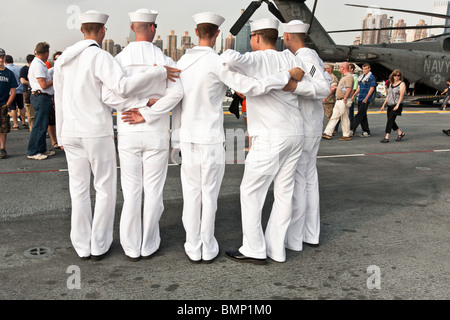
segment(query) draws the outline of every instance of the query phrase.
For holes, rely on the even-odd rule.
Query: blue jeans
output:
[[[29,142],[27,152],[29,156],[35,155],[39,153],[44,153],[47,151],[46,136],[47,129],[49,121],[49,115],[52,102],[51,97],[41,94],[37,97],[32,94],[31,97],[31,103],[34,109],[34,122],[32,130],[30,134]]]

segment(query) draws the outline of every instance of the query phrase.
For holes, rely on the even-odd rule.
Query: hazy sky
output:
[[[174,30],[179,40],[184,31],[188,31],[196,44],[192,15],[199,12],[208,11],[215,12],[224,16],[226,20],[221,27],[225,37],[229,35],[230,28],[239,17],[242,10],[250,4],[250,0],[163,0],[156,1],[140,0],[1,0],[2,6],[0,24],[0,47],[16,59],[23,58],[29,53],[33,53],[36,43],[46,40],[50,45],[51,54],[58,50],[62,50],[83,38],[74,18],[78,11],[84,12],[93,9],[109,14],[106,38],[111,39],[122,45],[126,45],[126,39],[129,34],[129,21],[128,12],[143,8],[153,9],[159,12],[157,20],[158,28],[157,33],[164,41],[165,47],[170,30]],[[361,27],[361,21],[365,17],[367,10],[363,8],[355,8],[344,5],[348,3],[422,11],[433,12],[433,0],[411,0],[406,3],[398,1],[386,0],[319,0],[316,10],[316,16],[326,30],[353,29]],[[394,21],[404,19],[408,25],[416,25],[421,17],[430,25],[432,18],[416,15],[387,11],[388,16],[394,16]],[[351,44],[358,33],[333,34],[332,38],[339,44]],[[268,10],[267,6],[264,2],[252,18],[253,20],[273,16]],[[311,10],[315,1],[307,0],[306,3]]]

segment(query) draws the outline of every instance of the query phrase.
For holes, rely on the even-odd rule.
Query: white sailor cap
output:
[[[156,11],[143,8],[141,8],[134,12],[130,12],[128,13],[131,22],[141,22],[154,23],[158,14],[158,12]]]
[[[263,18],[250,23],[251,31],[251,32],[264,29],[274,29],[278,30],[279,25],[279,21],[275,19],[269,18]]]
[[[307,33],[309,29],[310,25],[308,24],[306,24],[300,20],[293,20],[288,23],[284,23],[283,26],[284,32],[287,33]]]
[[[193,15],[192,17],[196,25],[203,23],[208,23],[216,25],[220,27],[220,26],[225,20],[223,17],[217,14],[210,12],[204,12]]]
[[[107,21],[109,17],[109,15],[101,13],[95,10],[89,10],[84,13],[80,13],[79,17],[81,24],[88,23],[95,23],[106,24]]]

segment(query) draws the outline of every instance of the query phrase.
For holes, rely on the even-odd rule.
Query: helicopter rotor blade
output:
[[[247,22],[251,17],[256,10],[260,7],[262,2],[260,1],[252,1],[250,4],[235,23],[232,27],[231,26],[230,33],[235,36],[236,36],[242,28]]]
[[[309,25],[310,25],[309,29],[307,33],[309,34],[311,29],[311,26],[313,22],[315,13],[318,0],[315,0],[312,13],[311,16],[310,22]]]
[[[450,19],[450,16],[441,14],[425,12],[408,10],[399,9],[391,8],[385,8],[373,6],[360,5],[352,4],[344,4],[347,6],[357,7],[364,8],[374,8],[384,10],[401,12],[415,14],[423,15],[433,17],[445,19]]]
[[[369,28],[363,29],[353,29],[343,30],[327,31],[327,33],[338,33],[353,32],[370,31],[391,30],[399,30],[418,29],[422,29],[443,28],[449,28],[450,26],[450,25],[433,25],[429,26],[419,26],[391,27],[373,28],[367,29]]]
[[[274,4],[268,1],[263,1],[267,3],[269,11],[279,20],[283,23],[285,23],[286,22],[280,11],[278,9]]]

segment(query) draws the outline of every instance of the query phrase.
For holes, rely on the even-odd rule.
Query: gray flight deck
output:
[[[450,137],[443,134],[442,129],[450,128],[450,112],[439,111],[437,106],[408,105],[397,123],[407,134],[402,142],[395,142],[396,133],[388,144],[381,144],[387,116],[378,113],[380,100],[369,109],[369,122],[372,134],[369,138],[355,137],[350,141],[338,141],[340,133],[330,141],[322,139],[318,162],[321,204],[321,226],[320,247],[305,246],[302,252],[287,251],[287,262],[278,263],[269,259],[266,266],[238,263],[225,258],[225,250],[239,248],[242,240],[239,188],[244,168],[241,162],[227,164],[219,201],[216,224],[216,234],[221,250],[218,259],[212,264],[191,264],[185,256],[183,246],[185,235],[181,220],[182,202],[179,165],[169,166],[164,196],[165,208],[160,224],[162,242],[159,252],[150,260],[131,262],[126,259],[120,245],[118,228],[122,203],[119,177],[114,239],[110,254],[100,261],[82,261],[77,257],[70,240],[70,202],[67,166],[63,151],[58,150],[55,156],[43,161],[28,160],[26,154],[29,133],[23,129],[8,134],[7,143],[8,159],[0,160],[1,203],[0,208],[0,300],[179,300],[181,308],[186,300],[246,300],[264,300],[268,304],[274,300],[449,300],[450,294]],[[246,130],[243,120],[226,113],[225,128]],[[264,225],[267,221],[273,199],[272,188],[268,194],[263,213]]]

